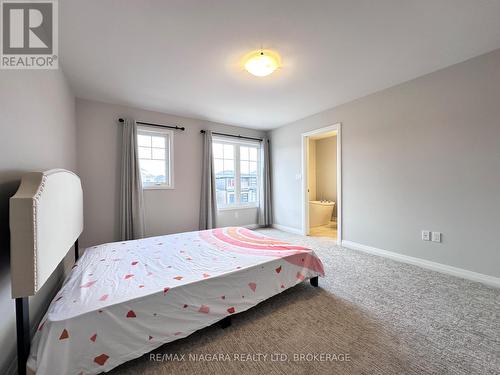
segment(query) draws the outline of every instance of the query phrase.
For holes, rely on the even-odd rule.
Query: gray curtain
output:
[[[271,176],[270,147],[270,143],[268,138],[264,138],[261,144],[261,158],[262,162],[261,175],[261,183],[259,208],[258,223],[261,226],[268,226],[272,225],[272,215]]]
[[[120,193],[120,234],[121,240],[129,240],[141,238],[145,236],[143,194],[137,147],[137,126],[134,120],[126,119],[122,125],[122,143]]]
[[[212,139],[212,132],[207,130],[204,134],[203,139],[203,151],[202,170],[201,193],[200,207],[199,228],[200,230],[216,228],[216,214],[217,212],[216,197],[215,178],[213,162]]]

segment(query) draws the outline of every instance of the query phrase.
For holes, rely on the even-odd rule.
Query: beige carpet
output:
[[[225,330],[212,326],[186,338],[163,346],[152,353],[160,355],[160,361],[152,361],[149,354],[116,368],[111,374],[377,374],[500,374],[500,290],[358,252],[337,247],[331,239],[296,236],[275,230],[262,230],[268,235],[307,245],[315,249],[324,262],[327,274],[326,278],[320,280],[320,289],[304,283],[282,293],[248,311],[233,317],[233,325]],[[301,354],[315,354],[317,358],[297,358]],[[205,355],[204,360],[195,360],[195,355]],[[164,354],[178,355],[169,359]]]

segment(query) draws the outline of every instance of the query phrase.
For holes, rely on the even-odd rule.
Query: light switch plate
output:
[[[425,241],[430,241],[430,231],[424,230],[422,230],[421,237],[422,235],[422,240]]]
[[[434,242],[441,242],[441,232],[432,232],[432,239],[430,239]]]

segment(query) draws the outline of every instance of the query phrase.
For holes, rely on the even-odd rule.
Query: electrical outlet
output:
[[[425,230],[424,229],[421,233],[422,240],[425,241],[430,241],[430,231]]]
[[[432,241],[435,242],[441,242],[441,232],[432,232]]]

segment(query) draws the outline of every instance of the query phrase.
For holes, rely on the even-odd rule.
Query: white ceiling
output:
[[[495,49],[500,48],[500,0],[195,0],[60,0],[60,53],[62,65],[78,97],[134,106],[174,114],[260,129],[270,129]],[[265,78],[252,77],[238,65],[241,55],[261,47],[277,50],[282,56],[283,66],[277,73]]]

